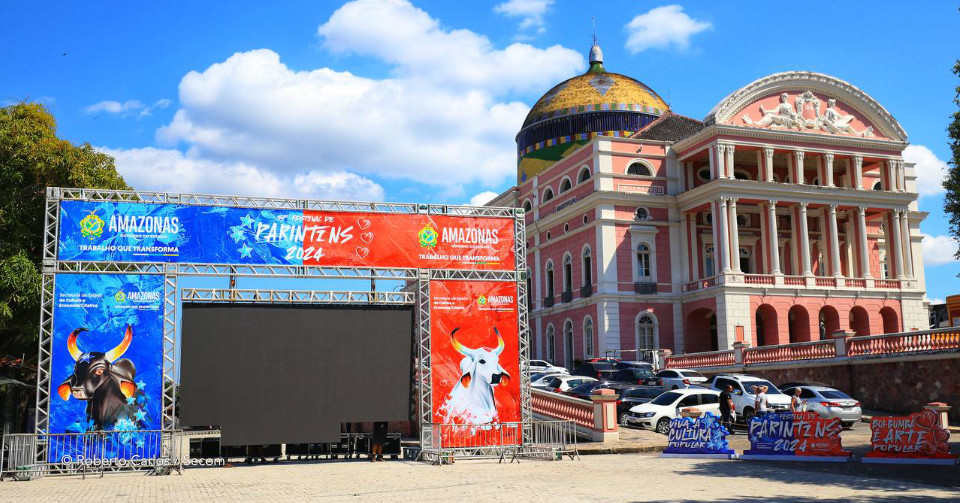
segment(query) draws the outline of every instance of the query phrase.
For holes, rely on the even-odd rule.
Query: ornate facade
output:
[[[918,211],[915,168],[902,160],[907,135],[887,110],[855,86],[824,74],[788,71],[759,79],[726,97],[701,121],[673,114],[653,91],[631,78],[605,73],[598,47],[591,51],[591,70],[552,89],[536,104],[518,136],[518,183],[489,204],[523,207],[526,211],[530,319],[535,357],[565,364],[619,350],[653,350],[665,348],[681,354],[730,348],[736,340],[762,346],[818,340],[840,329],[873,335],[927,327],[927,315],[919,224],[927,214]],[[531,138],[534,130],[559,134],[556,138]],[[622,92],[603,102],[620,85]]]

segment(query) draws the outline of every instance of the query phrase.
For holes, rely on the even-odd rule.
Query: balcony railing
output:
[[[683,285],[683,292],[688,292],[695,291],[711,287],[717,285],[716,277],[709,277],[698,280],[689,282]]]
[[[747,274],[744,277],[744,283],[748,284],[761,285],[775,285],[775,275]]]
[[[582,298],[586,298],[592,296],[593,290],[591,283],[586,285],[583,285],[580,289],[580,297]]]
[[[636,294],[657,294],[656,286],[658,285],[654,282],[634,282],[634,290]]]
[[[832,340],[822,340],[809,342],[751,348],[744,351],[744,364],[788,361],[829,358],[836,356],[836,343]]]
[[[731,350],[724,351],[693,353],[679,355],[668,357],[666,368],[688,368],[717,367],[731,365],[735,364],[734,351]]]
[[[566,303],[568,303],[572,301],[572,291],[568,290],[561,293],[561,302]]]
[[[820,287],[837,287],[837,279],[834,277],[815,277],[815,286]]]
[[[784,276],[784,285],[791,286],[806,286],[806,280],[804,276]]]
[[[882,289],[900,289],[902,284],[900,280],[879,279],[875,280],[874,287]]]
[[[960,329],[955,328],[938,331],[930,331],[907,333],[888,334],[850,338],[848,342],[848,356],[860,356],[890,354],[895,354],[960,349]]]

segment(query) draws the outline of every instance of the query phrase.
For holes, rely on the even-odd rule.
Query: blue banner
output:
[[[58,247],[58,260],[81,261],[159,262],[284,265],[303,265],[303,212],[299,210],[279,210],[123,202],[68,201],[61,201]]]
[[[726,438],[729,432],[720,422],[718,417],[710,413],[704,413],[700,418],[682,417],[671,420],[667,447],[663,452],[667,454],[726,454],[731,455],[735,452],[730,449]]]
[[[162,424],[163,277],[158,275],[119,275],[61,274],[56,277],[52,350],[49,433],[84,433],[92,431],[124,431],[124,435],[112,435],[113,441],[94,445],[79,443],[67,436],[51,438],[50,460],[60,462],[68,458],[74,462],[84,458],[155,457],[157,436],[138,433],[147,430],[159,430]]]

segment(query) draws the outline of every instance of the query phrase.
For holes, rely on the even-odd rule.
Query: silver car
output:
[[[781,391],[790,397],[798,387],[801,391],[800,398],[803,402],[806,411],[815,412],[822,418],[839,418],[844,426],[848,428],[861,421],[862,415],[861,403],[843,392],[836,389],[824,386],[806,385],[787,387]]]

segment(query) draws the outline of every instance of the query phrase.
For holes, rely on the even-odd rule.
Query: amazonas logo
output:
[[[477,300],[477,304],[480,306],[483,306],[487,304],[487,299],[484,295],[480,295]]]
[[[79,221],[81,235],[92,240],[100,237],[103,232],[105,224],[104,220],[93,212],[91,212]]]
[[[124,302],[126,299],[126,294],[122,291],[117,291],[114,296],[114,299],[118,302]]]
[[[133,291],[128,293],[118,289],[114,296],[115,300],[120,303],[127,301],[136,302],[156,302],[160,300],[160,291],[148,292]]]
[[[436,247],[438,240],[438,234],[435,228],[428,224],[421,229],[418,234],[420,245],[421,247],[430,248]]]

